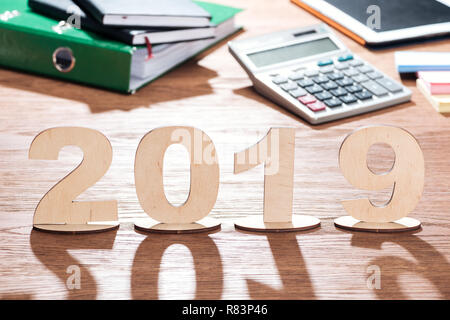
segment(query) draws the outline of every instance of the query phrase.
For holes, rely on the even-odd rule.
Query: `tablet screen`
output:
[[[372,30],[376,32],[382,32],[433,24],[450,22],[450,7],[447,0],[356,0],[323,0],[344,12],[365,25],[372,12],[367,13],[367,8],[372,5],[377,5],[380,9],[380,28]]]

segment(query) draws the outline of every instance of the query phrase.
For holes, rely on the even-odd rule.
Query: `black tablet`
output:
[[[450,34],[450,0],[294,0],[296,3],[326,20],[331,21],[336,23],[350,32],[357,38],[363,39],[368,45],[372,45],[388,43],[411,39],[436,36]]]

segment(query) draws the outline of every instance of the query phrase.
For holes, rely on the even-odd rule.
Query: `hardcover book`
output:
[[[152,45],[156,44],[196,40],[210,38],[214,37],[215,29],[213,25],[207,27],[197,28],[186,28],[182,29],[166,28],[140,29],[123,29],[108,27],[103,25],[86,13],[71,0],[29,0],[28,4],[34,11],[53,18],[67,21],[75,27],[88,30],[102,34],[113,39],[116,39],[131,45],[146,45],[146,37]]]
[[[95,17],[102,25],[125,27],[123,26],[144,27],[207,27],[211,18],[210,13],[194,2],[190,0],[129,0],[125,1],[121,0],[76,0],[77,4]]]

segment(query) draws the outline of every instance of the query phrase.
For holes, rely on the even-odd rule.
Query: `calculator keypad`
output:
[[[287,92],[294,98],[314,112],[320,112],[328,109],[330,110],[347,105],[357,105],[357,103],[369,100],[374,98],[374,96],[381,97],[390,93],[394,94],[403,90],[403,87],[397,83],[387,78],[382,74],[360,60],[356,59],[351,54],[347,54],[331,59],[327,59],[318,61],[315,68],[301,68],[293,69],[286,77],[278,74],[272,77],[272,81],[282,89]]]

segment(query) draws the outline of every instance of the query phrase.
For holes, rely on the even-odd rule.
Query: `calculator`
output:
[[[248,39],[232,41],[228,43],[229,50],[250,77],[256,91],[311,123],[318,124],[376,110],[409,101],[411,97],[411,91],[348,50],[337,38],[331,29],[323,23],[313,26],[272,33]]]

